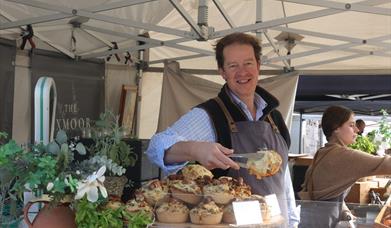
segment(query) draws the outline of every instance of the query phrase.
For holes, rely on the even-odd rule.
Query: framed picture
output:
[[[120,102],[120,106],[119,115],[120,113],[119,121],[120,125],[124,128],[124,132],[126,136],[131,136],[135,134],[135,123],[136,119],[135,117],[136,113],[137,93],[137,86],[133,85],[122,85],[122,88]]]

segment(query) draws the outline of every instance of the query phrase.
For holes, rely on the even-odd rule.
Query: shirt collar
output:
[[[254,93],[254,102],[256,109],[256,120],[260,119],[263,115],[263,110],[267,105],[266,101],[258,94],[256,93]],[[254,120],[246,104],[242,101],[241,101],[239,97],[237,96],[227,87],[228,95],[231,97],[235,104],[237,104],[242,110],[246,115],[249,120]]]

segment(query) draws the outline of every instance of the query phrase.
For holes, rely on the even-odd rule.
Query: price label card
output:
[[[273,216],[280,215],[281,213],[281,212],[278,200],[276,194],[273,194],[265,196],[265,200],[267,204],[270,208],[270,215]]]
[[[261,224],[263,221],[260,208],[260,205],[258,201],[240,201],[236,202],[233,202],[233,208],[235,217],[237,224],[238,225],[240,225]]]

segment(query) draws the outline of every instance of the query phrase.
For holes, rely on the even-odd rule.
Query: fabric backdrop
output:
[[[217,95],[222,86],[221,84],[197,77],[197,76],[183,72],[180,69],[179,63],[172,61],[174,62],[166,62],[165,64],[163,76],[163,85],[162,89],[160,111],[157,131],[159,132],[165,129],[177,120],[182,115],[189,111],[193,107],[202,102]],[[298,74],[294,73],[267,78],[259,81],[258,84],[259,85],[267,90],[280,100],[280,105],[278,109],[282,114],[289,130],[291,122],[298,79]]]

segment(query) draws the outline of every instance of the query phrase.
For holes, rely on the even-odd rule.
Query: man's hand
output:
[[[170,163],[188,161],[198,161],[202,165],[208,169],[212,169],[216,168],[227,169],[229,168],[238,169],[240,168],[238,164],[229,158],[228,156],[233,153],[233,150],[225,147],[218,143],[210,142],[203,142],[190,141],[186,142],[179,142],[172,146],[166,153],[164,159],[166,163]]]
[[[196,161],[200,162],[204,166],[208,169],[212,169],[217,168],[226,169],[231,168],[236,169],[240,169],[239,165],[228,157],[229,155],[233,154],[233,149],[229,149],[225,147],[218,143],[202,142],[198,142],[194,150],[193,155]]]

